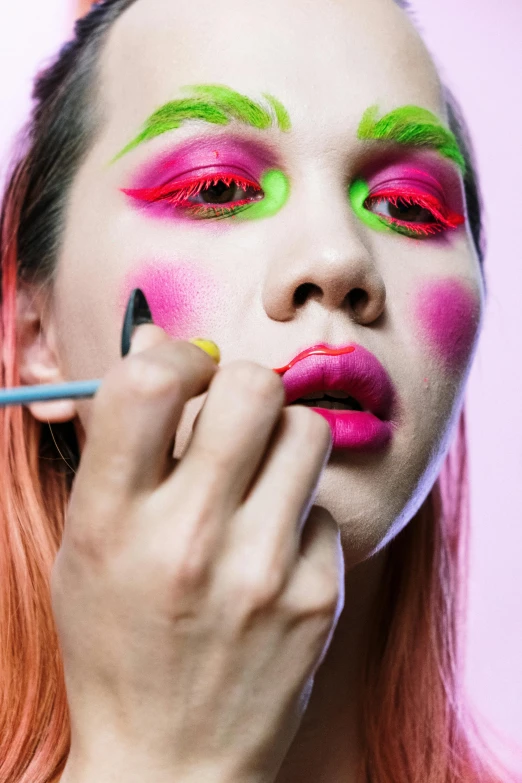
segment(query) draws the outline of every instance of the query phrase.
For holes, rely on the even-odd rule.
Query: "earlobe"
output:
[[[38,402],[28,403],[26,406],[30,411],[34,418],[44,423],[55,423],[66,422],[72,420],[76,417],[76,407],[73,400],[55,400],[57,401]]]
[[[65,381],[60,365],[57,346],[55,320],[46,305],[50,299],[48,287],[22,285],[17,293],[17,351],[20,385],[58,384]],[[27,406],[33,416],[39,421],[56,423],[68,421],[76,417],[77,412],[74,400],[58,400],[54,401],[29,403]]]

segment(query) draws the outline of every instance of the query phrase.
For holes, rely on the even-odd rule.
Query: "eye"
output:
[[[199,195],[203,203],[219,203],[221,204],[239,200],[246,197],[247,191],[239,187],[237,183],[228,184],[222,180],[217,183],[201,190]]]
[[[364,203],[364,208],[372,212],[393,230],[408,236],[419,238],[426,237],[455,228],[464,223],[464,216],[453,212],[435,196],[414,191],[381,190],[368,196]]]
[[[397,220],[418,223],[432,223],[434,219],[434,215],[430,210],[415,203],[410,203],[402,197],[398,197],[395,204],[389,200],[385,200],[376,203],[374,211],[378,214]]]
[[[222,173],[210,176],[185,180],[178,183],[169,183],[158,188],[135,190],[123,190],[127,195],[151,203],[161,202],[192,217],[200,218],[217,217],[226,217],[246,208],[264,197],[264,193],[260,185],[256,182],[235,174]]]
[[[219,205],[243,202],[251,200],[258,200],[262,193],[261,188],[249,182],[234,180],[230,181],[228,177],[227,179],[220,179],[216,182],[209,184],[204,183],[198,194],[186,199],[193,204],[215,204]]]

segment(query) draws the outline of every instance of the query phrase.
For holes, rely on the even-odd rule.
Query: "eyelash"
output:
[[[405,221],[373,212],[383,223],[399,233],[414,238],[426,238],[456,228],[464,223],[465,219],[463,215],[453,212],[443,204],[435,197],[428,194],[421,194],[415,191],[383,189],[365,198],[364,208],[370,211],[370,207],[380,203],[386,202],[397,208],[404,207],[419,207],[431,213],[434,219],[433,223],[425,223],[410,221]]]
[[[204,178],[189,179],[179,183],[171,183],[157,188],[141,189],[123,189],[123,192],[130,196],[149,203],[167,202],[175,209],[179,209],[191,217],[203,219],[214,218],[225,218],[238,213],[259,200],[264,194],[259,184],[235,174],[226,174],[220,173]],[[205,191],[222,183],[228,189],[233,185],[247,193],[251,190],[251,195],[226,206],[209,204],[195,204],[191,200]]]
[[[259,184],[235,174],[219,173],[209,177],[189,179],[176,184],[168,183],[157,188],[133,189],[122,189],[127,195],[149,203],[165,202],[189,216],[198,219],[227,218],[246,209],[265,194]],[[428,211],[435,220],[430,223],[407,221],[373,212],[384,225],[397,232],[409,237],[418,239],[425,238],[456,228],[465,222],[464,216],[452,212],[434,196],[406,190],[382,189],[366,197],[364,208],[371,212],[371,207],[378,204],[387,203],[397,208],[404,207],[419,207]],[[234,185],[247,193],[251,190],[251,195],[226,206],[207,204],[195,204],[189,200],[221,183],[227,188]]]

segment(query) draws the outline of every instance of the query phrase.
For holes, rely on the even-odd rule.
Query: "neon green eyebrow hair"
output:
[[[146,121],[140,133],[115,156],[111,162],[114,162],[142,143],[171,130],[179,128],[184,121],[198,120],[218,125],[227,125],[230,121],[235,120],[258,129],[265,129],[277,124],[282,131],[287,132],[292,128],[288,113],[281,102],[271,94],[262,94],[269,108],[262,105],[226,86],[209,84],[186,87],[183,89],[192,91],[192,96],[175,100],[167,103],[152,114]]]
[[[442,124],[439,118],[427,109],[411,105],[400,107],[386,114],[378,120],[379,110],[378,106],[374,105],[365,111],[357,132],[358,138],[362,140],[377,140],[390,141],[415,147],[426,147],[434,149],[457,164],[464,174],[466,170],[466,163],[456,138],[454,134]]]

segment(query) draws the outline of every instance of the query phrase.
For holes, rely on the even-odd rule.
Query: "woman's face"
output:
[[[241,357],[278,369],[311,346],[356,347],[342,358],[323,356],[331,393],[346,359],[348,381],[340,379],[337,390],[363,394],[362,407],[379,409],[386,422],[376,438],[342,425],[342,412],[329,413],[342,433],[321,481],[316,503],[329,510],[341,527],[346,550],[353,563],[365,558],[411,518],[433,483],[457,413],[481,318],[483,295],[480,272],[467,224],[458,225],[464,212],[461,174],[453,146],[421,131],[428,115],[404,107],[421,107],[447,125],[444,102],[433,63],[404,14],[389,0],[279,0],[182,3],[169,0],[139,0],[114,24],[100,64],[98,101],[103,117],[100,133],[76,176],[70,196],[52,306],[64,378],[101,378],[119,358],[120,333],[126,301],[133,287],[143,288],[156,322],[176,338],[209,337],[220,345],[223,365]],[[186,446],[194,417],[203,402],[201,397],[188,405],[178,435],[178,453]],[[386,385],[364,365],[365,350],[373,354],[389,376],[394,392],[386,402]],[[90,402],[77,403],[80,432],[88,430]],[[352,390],[349,377],[354,367],[363,375]],[[200,85],[224,85],[225,91],[203,90]]]

